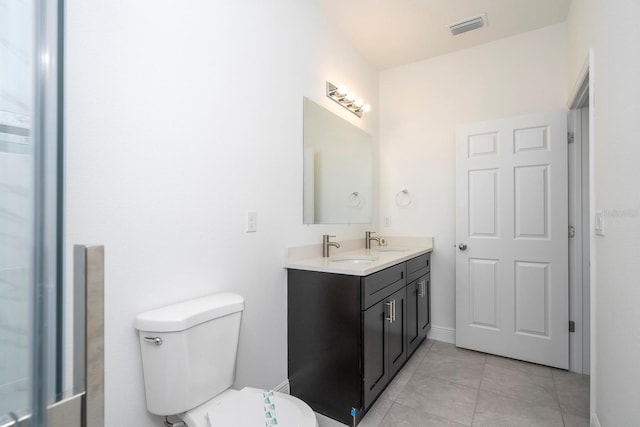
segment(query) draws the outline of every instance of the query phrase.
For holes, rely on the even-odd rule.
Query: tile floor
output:
[[[457,348],[453,345],[437,341],[426,340],[389,385],[359,425],[361,427],[485,426],[489,427],[526,426],[564,426],[568,427],[589,426],[589,377],[561,370]],[[342,423],[318,414],[319,427],[344,427]]]

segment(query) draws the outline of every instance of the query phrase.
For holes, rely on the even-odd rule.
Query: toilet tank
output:
[[[234,380],[241,316],[244,306],[244,300],[240,295],[229,293],[219,293],[187,301],[139,314],[135,320],[135,327],[139,332],[147,408],[152,413],[159,415],[175,415],[189,410],[211,399],[231,386]]]

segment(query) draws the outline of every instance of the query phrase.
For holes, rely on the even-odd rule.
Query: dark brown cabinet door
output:
[[[382,391],[385,387],[389,380],[388,363],[388,349],[386,343],[387,329],[390,324],[388,318],[390,315],[390,309],[387,300],[383,300],[372,306],[363,312],[364,342],[363,350],[364,386],[364,404],[367,408]]]
[[[406,336],[407,354],[408,358],[415,351],[421,342],[422,332],[418,322],[418,304],[421,302],[418,293],[418,280],[417,280],[410,283],[406,288],[406,302],[407,306],[406,315],[406,326],[407,332]]]
[[[417,289],[418,327],[420,336],[425,337],[430,327],[430,292],[431,288],[430,279],[430,274],[427,274],[416,281],[417,285]]]
[[[406,327],[407,321],[406,316],[407,312],[406,293],[406,286],[388,297],[388,304],[392,311],[392,320],[388,325],[387,337],[388,343],[389,371],[390,379],[396,374],[404,364],[407,358],[406,345]]]
[[[388,383],[404,364],[407,358],[406,333],[407,318],[407,309],[406,286],[402,288],[383,300],[364,311],[363,317],[364,335],[364,397],[365,407],[369,406],[382,391]]]

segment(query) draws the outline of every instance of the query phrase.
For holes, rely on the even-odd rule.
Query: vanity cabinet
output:
[[[428,283],[420,284],[428,275],[429,254],[425,254],[366,276],[360,276],[293,269],[288,269],[288,374],[291,394],[302,399],[316,411],[348,425],[353,425],[352,407],[355,411],[356,424],[360,420],[426,336],[428,314],[428,296],[422,297],[420,291],[429,292]]]

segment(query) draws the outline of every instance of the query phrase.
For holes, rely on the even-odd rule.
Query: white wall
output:
[[[138,344],[132,321],[137,313],[212,292],[227,290],[240,293],[246,300],[239,351],[236,386],[275,387],[287,378],[286,333],[286,280],[282,254],[287,246],[320,242],[322,233],[336,234],[338,240],[359,237],[371,226],[302,226],[302,97],[307,96],[373,134],[377,151],[378,75],[329,24],[311,0],[215,2],[201,0],[138,2],[124,1],[68,0],[66,30],[66,254],[70,258],[73,243],[104,243],[106,250],[106,425],[159,426],[159,419],[146,414]],[[372,113],[359,119],[324,96],[325,80],[348,85],[372,105]],[[258,233],[244,233],[245,212],[250,208],[258,211]]]
[[[381,217],[390,216],[392,227],[382,229],[383,234],[402,235],[406,234],[434,236],[434,244],[432,282],[434,327],[455,328],[454,248],[455,228],[455,128],[457,124],[563,108],[567,98],[566,69],[566,24],[559,24],[531,32],[382,72],[380,78],[380,97]],[[395,205],[395,193],[406,188],[413,196],[413,205],[406,209]]]
[[[640,311],[637,306],[640,299],[640,274],[637,266],[640,262],[640,170],[637,165],[640,154],[640,130],[636,124],[640,115],[640,81],[637,76],[640,65],[640,51],[637,47],[640,33],[637,23],[640,18],[640,5],[637,1],[625,0],[610,2],[586,0],[572,2],[569,19],[569,33],[572,43],[570,53],[574,63],[572,76],[576,76],[577,64],[586,57],[589,48],[593,47],[595,62],[593,72],[595,79],[592,89],[595,95],[594,122],[595,210],[605,212],[605,236],[596,236],[592,243],[595,247],[595,274],[592,327],[594,331],[592,349],[592,412],[603,427],[637,425],[640,415],[640,364]]]

